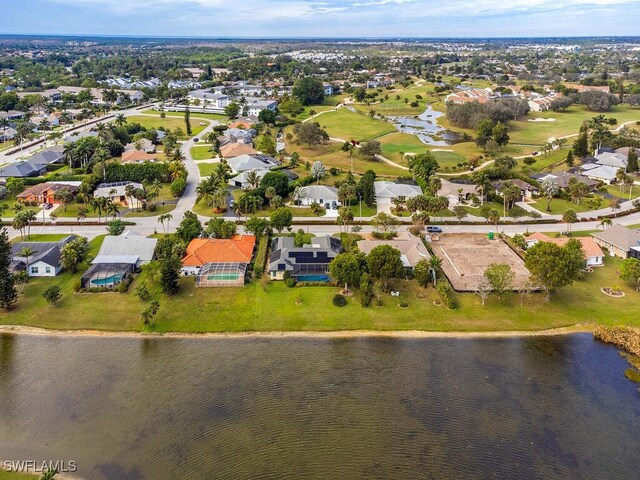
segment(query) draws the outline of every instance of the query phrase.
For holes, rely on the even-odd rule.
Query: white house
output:
[[[137,268],[153,260],[155,249],[158,239],[146,237],[131,231],[125,231],[121,235],[115,236],[106,236],[103,241],[102,245],[97,256],[92,262],[92,264],[129,264],[133,265]]]
[[[18,272],[26,269],[29,277],[53,277],[57,275],[62,271],[61,261],[61,253],[63,246],[77,238],[74,234],[69,236],[57,242],[20,242],[12,245],[12,260],[10,266],[11,271]],[[24,249],[29,249],[33,252],[28,258],[21,255]]]
[[[374,184],[377,208],[378,212],[390,212],[390,210],[393,205],[393,199],[397,199],[401,201],[421,195],[423,194],[421,187],[417,185],[397,183],[386,181],[376,181]]]
[[[248,99],[245,107],[246,111],[246,115],[251,116],[258,116],[261,111],[267,109],[275,111],[277,107],[278,102],[274,100],[256,99]]]
[[[222,113],[227,106],[232,102],[232,98],[228,95],[217,93],[202,89],[200,90],[195,90],[189,93],[189,102],[198,106],[206,110],[210,110]]]
[[[441,197],[445,197],[448,199],[450,208],[459,204],[462,202],[466,202],[470,200],[471,196],[477,193],[477,185],[473,184],[454,183],[443,178],[441,181],[441,187],[436,194]]]
[[[304,187],[305,195],[300,198],[300,204],[303,205],[308,206],[315,202],[321,205],[327,209],[337,209],[340,204],[337,194],[337,189],[333,187],[320,185],[312,185]]]

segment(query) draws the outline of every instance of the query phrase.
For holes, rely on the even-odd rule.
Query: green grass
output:
[[[228,117],[221,114],[205,113],[191,112],[191,118],[194,119],[202,118],[212,120],[216,120],[222,123],[226,123],[229,121]],[[184,112],[165,112],[167,117],[175,117],[184,118]],[[141,113],[148,114],[153,114],[159,116],[161,112],[158,110],[146,110]]]
[[[180,117],[168,116],[164,119],[157,117],[140,115],[138,116],[131,116],[126,118],[129,123],[138,123],[148,129],[154,128],[155,129],[162,127],[166,130],[174,130],[179,127],[183,131],[184,135],[179,138],[184,139],[190,138],[186,134],[186,128],[183,116]],[[192,117],[191,121],[192,129],[192,136],[198,135],[206,126],[200,126],[198,121]]]
[[[0,480],[33,480],[39,478],[39,475],[27,473],[15,472],[9,472],[0,467]]]
[[[366,115],[355,113],[343,108],[335,111],[329,112],[318,117],[317,121],[327,132],[332,137],[347,140],[367,141],[383,135],[389,133],[396,131],[395,127],[389,123],[382,120],[372,118]]]
[[[211,151],[211,146],[195,146],[191,148],[190,153],[194,160],[204,160],[213,158],[215,155],[215,153]]]
[[[539,198],[534,202],[529,204],[538,210],[542,213],[553,214],[555,215],[562,214],[566,211],[572,209],[578,213],[588,211],[589,209],[584,200],[580,204],[555,197],[551,202],[550,207],[550,212],[546,211],[547,203],[546,198]],[[603,201],[602,208],[606,207],[608,202]]]
[[[168,204],[162,205],[161,201],[157,203],[155,211],[144,210],[132,211],[126,213],[122,216],[123,218],[138,217],[149,217],[158,216],[163,214],[168,213],[174,210],[177,204]]]
[[[67,237],[70,233],[68,234],[32,234],[27,238],[24,239],[24,241],[45,242],[56,242],[63,239]],[[15,243],[23,241],[20,237],[16,237],[10,242]]]
[[[197,164],[201,177],[208,177],[212,172],[215,164],[213,163],[199,162]]]
[[[620,266],[620,259],[607,258],[605,267],[597,268],[583,280],[554,294],[550,303],[545,303],[539,293],[525,300],[525,305],[521,307],[515,295],[502,301],[491,297],[484,307],[477,296],[472,294],[457,294],[460,306],[456,311],[433,305],[437,293],[431,288],[422,291],[414,281],[395,282],[394,289],[400,292],[400,298],[383,295],[383,306],[360,307],[358,292],[343,309],[332,306],[331,300],[338,287],[306,287],[288,288],[281,282],[271,282],[264,291],[258,281],[241,288],[195,288],[193,278],[181,278],[181,292],[170,298],[159,293],[155,275],[147,270],[133,283],[130,293],[143,281],[159,299],[160,310],[156,319],[155,331],[203,332],[266,331],[301,330],[314,331],[361,329],[368,330],[410,330],[465,331],[536,330],[588,323],[640,325],[640,297],[630,284],[620,281],[616,273]],[[0,311],[0,321],[5,324],[29,325],[60,329],[143,330],[139,314],[145,306],[132,294],[72,294],[72,287],[80,275],[64,274],[58,277],[33,279],[27,286],[15,309],[10,312]],[[40,294],[51,284],[59,284],[64,291],[62,301],[55,307],[48,306]],[[627,296],[614,300],[600,292],[600,286],[621,285]],[[401,301],[408,302],[408,309],[400,309],[397,305]],[[295,304],[298,297],[302,304]]]
[[[629,200],[629,188],[623,185],[622,192],[618,185],[604,185],[608,193],[623,199],[624,200]],[[634,185],[631,191],[631,199],[634,199],[640,197],[640,186]]]

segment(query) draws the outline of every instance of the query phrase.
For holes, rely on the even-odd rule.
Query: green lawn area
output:
[[[56,242],[63,239],[67,237],[70,233],[68,234],[31,234],[28,238],[24,239],[28,241],[45,242]],[[17,237],[13,239],[12,238],[11,243],[15,243],[23,241],[20,237]]]
[[[331,137],[340,138],[346,140],[366,141],[396,131],[395,127],[391,124],[382,120],[372,118],[366,115],[355,113],[344,108],[318,116],[317,120],[321,127],[324,128]]]
[[[545,198],[540,198],[529,205],[543,213],[556,214],[562,214],[569,209],[572,209],[578,213],[588,211],[589,209],[584,200],[579,204],[555,197],[551,202],[550,207],[550,212],[546,211],[547,202]],[[609,204],[605,201],[603,201],[602,208],[606,207]]]
[[[3,469],[5,468],[0,468],[0,480],[34,480],[40,477],[39,475],[17,472],[9,472]]]
[[[610,194],[621,198],[625,200],[629,200],[629,188],[625,186],[622,187],[622,192],[618,185],[605,185],[606,190]],[[634,185],[631,190],[631,199],[640,197],[640,186]]]
[[[551,111],[543,112],[530,112],[525,120],[510,123],[510,134],[511,143],[533,145],[542,145],[548,142],[551,137],[557,138],[565,135],[577,134],[583,121],[592,119],[597,113],[588,111],[584,106],[575,105],[563,112],[555,112]],[[640,108],[627,105],[619,105],[605,115],[617,119],[619,124],[627,122],[640,120]],[[532,122],[526,121],[534,118],[557,119],[553,122]],[[574,138],[569,138],[570,145]]]
[[[164,119],[158,117],[139,115],[127,117],[127,121],[130,123],[138,123],[148,129],[154,128],[158,129],[162,127],[166,130],[174,130],[179,127],[183,131],[184,135],[179,138],[183,139],[187,139],[185,121],[184,123],[183,115],[179,117],[169,116]],[[192,131],[192,136],[198,135],[206,126],[199,125],[200,122],[193,118],[191,119]]]
[[[215,153],[211,151],[211,146],[195,146],[191,148],[190,153],[194,160],[203,160],[213,158],[215,155]]]
[[[379,175],[393,177],[407,175],[407,170],[399,168],[381,161],[366,159],[356,153],[353,156],[353,160],[350,159],[348,154],[341,150],[341,144],[337,142],[328,142],[327,144],[315,146],[309,149],[306,145],[297,145],[291,142],[287,146],[288,153],[297,152],[300,156],[300,164],[304,166],[304,162],[308,161],[312,164],[315,160],[320,161],[328,168],[335,167],[346,171],[351,170],[352,161],[354,173],[363,173],[370,169],[374,171]]]
[[[369,207],[363,201],[360,207],[360,202],[356,201],[350,206],[350,208],[355,218],[356,217],[371,217],[377,215],[377,206]]]
[[[228,117],[221,114],[205,113],[191,112],[191,118],[196,119],[200,118],[219,121],[222,123],[226,123],[229,121]],[[165,112],[167,117],[175,117],[184,118],[184,112]],[[146,110],[141,113],[148,114],[153,114],[159,116],[161,112],[158,110]]]
[[[535,330],[590,323],[640,325],[640,296],[631,285],[619,280],[616,273],[620,266],[620,259],[607,258],[605,267],[597,268],[583,280],[554,294],[551,303],[545,303],[539,293],[525,300],[524,306],[519,306],[519,299],[514,295],[502,301],[491,297],[485,306],[481,306],[480,299],[474,294],[457,294],[460,306],[456,311],[433,305],[437,293],[431,287],[423,291],[414,281],[397,281],[392,287],[401,293],[399,299],[383,294],[383,306],[360,307],[358,292],[344,308],[333,307],[331,300],[339,287],[306,287],[288,288],[281,282],[271,282],[264,290],[258,281],[240,288],[195,288],[193,278],[181,278],[181,292],[170,298],[159,293],[156,274],[152,275],[149,269],[137,278],[129,291],[144,282],[159,299],[160,309],[156,319],[155,331],[207,332],[308,330],[313,331],[340,330],[411,330],[468,331]],[[0,321],[5,324],[29,325],[59,329],[144,330],[139,314],[145,306],[131,293],[73,294],[71,289],[81,275],[64,274],[58,277],[33,279],[27,286],[15,309],[10,312],[0,311]],[[47,305],[41,294],[51,283],[63,287],[63,298],[55,308]],[[616,299],[606,296],[600,292],[600,286],[621,285],[627,296]],[[400,301],[407,301],[408,309],[397,308]]]
[[[504,209],[504,204],[497,202],[485,202],[484,204],[476,208],[471,206],[464,206],[463,208],[471,215],[481,217],[481,210],[483,206],[487,206],[492,209],[496,209],[502,217]],[[508,216],[508,211],[507,214]]]
[[[216,164],[212,163],[202,162],[197,162],[197,164],[200,174],[201,177],[207,177],[212,173],[214,165]]]
[[[147,217],[158,216],[173,211],[177,205],[172,203],[163,205],[161,201],[159,201],[154,211],[145,210],[131,211],[124,214],[121,218],[140,217]]]

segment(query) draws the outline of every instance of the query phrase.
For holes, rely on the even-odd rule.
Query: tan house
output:
[[[57,204],[61,203],[55,198],[57,193],[66,188],[71,194],[75,196],[79,190],[79,185],[67,183],[47,182],[32,186],[26,189],[15,197],[22,203],[33,203],[44,204],[44,203]]]
[[[232,158],[237,157],[243,155],[255,155],[259,152],[249,145],[244,144],[240,143],[230,143],[225,145],[220,148],[220,154],[222,158]]]
[[[619,224],[615,224],[602,232],[593,233],[592,236],[598,245],[608,250],[610,254],[624,259],[629,258],[636,258],[640,259],[640,229],[634,229],[625,227]]]
[[[402,262],[405,268],[413,269],[420,260],[424,259],[429,260],[431,256],[420,238],[408,233],[401,234],[390,240],[378,240],[374,239],[368,240],[361,240],[357,242],[358,249],[362,252],[368,255],[375,247],[382,245],[388,245],[400,251]]]
[[[583,253],[585,257],[586,266],[591,267],[604,265],[604,253],[600,247],[592,237],[575,237],[581,244]],[[540,232],[536,232],[526,237],[527,247],[531,247],[539,242],[546,242],[553,243],[563,248],[569,241],[570,237],[550,237]]]
[[[154,162],[157,160],[157,153],[148,153],[142,150],[128,150],[123,152],[121,159],[121,164],[136,163],[142,163],[147,161]]]

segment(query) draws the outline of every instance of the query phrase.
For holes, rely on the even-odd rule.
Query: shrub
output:
[[[172,182],[170,187],[172,196],[176,198],[180,197],[183,193],[186,187],[186,179],[183,177],[178,177],[177,179]]]
[[[366,308],[367,307],[369,306],[372,300],[372,295],[368,294],[363,294],[361,298],[361,306]]]
[[[457,306],[457,302],[455,298],[453,290],[450,285],[446,282],[442,282],[437,285],[436,290],[440,296],[444,304],[450,309],[455,309]]]
[[[289,277],[284,280],[286,286],[290,288],[292,288],[296,286],[296,282],[294,278],[293,277]]]
[[[264,271],[269,245],[269,235],[262,235],[259,240],[257,252],[254,262],[254,275],[257,277],[261,276]]]
[[[406,308],[408,307],[408,303],[406,301],[403,301],[399,302],[398,306],[401,308]]]
[[[346,298],[342,295],[340,294],[336,294],[333,298],[333,305],[337,307],[342,307],[346,306],[347,302]]]

